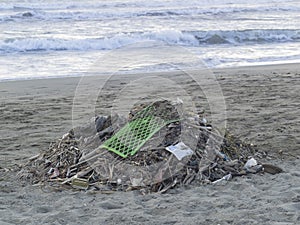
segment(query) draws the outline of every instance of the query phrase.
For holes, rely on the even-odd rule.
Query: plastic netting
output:
[[[166,120],[159,116],[155,116],[155,111],[154,107],[150,106],[143,110],[138,114],[136,116],[133,120],[129,122],[115,134],[109,139],[103,143],[102,147],[115,153],[124,158],[128,157],[130,155],[134,155],[152,136],[162,128],[168,124],[179,120],[180,119],[170,120]]]

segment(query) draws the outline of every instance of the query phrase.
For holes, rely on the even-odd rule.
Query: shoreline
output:
[[[289,63],[288,62],[286,63],[272,64],[256,65],[258,64],[243,66],[226,67],[216,68],[204,68],[204,70],[211,71],[214,73],[226,72],[231,71],[248,71],[249,73],[249,69],[254,70],[273,70],[274,68],[287,70],[287,67],[292,66],[290,67],[295,67],[299,66],[300,68],[300,62],[298,63],[293,62]],[[82,77],[95,77],[95,75],[78,75],[74,76],[70,75],[71,76],[55,77],[56,76],[50,77],[42,77],[32,78],[10,79],[5,79],[1,80],[0,78],[0,83],[18,82],[29,81],[42,80],[63,79],[79,79]],[[144,72],[130,73],[130,72],[122,74],[122,72],[120,75],[130,76],[131,75],[140,75],[144,74],[148,75],[153,74],[167,74],[178,73],[181,71],[179,70],[175,70],[173,71],[162,71],[148,72]],[[97,77],[106,77],[112,75],[110,74],[100,74],[102,75],[97,75]],[[187,72],[189,71],[191,70],[187,70]]]

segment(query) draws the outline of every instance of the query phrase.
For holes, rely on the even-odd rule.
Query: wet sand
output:
[[[0,164],[0,224],[157,224],[300,224],[300,173],[299,169],[300,143],[300,64],[288,64],[284,65],[249,67],[213,70],[222,89],[227,109],[227,127],[237,136],[256,145],[260,150],[265,151],[276,159],[264,161],[281,166],[285,172],[278,175],[255,175],[233,179],[224,186],[183,187],[162,195],[154,194],[143,196],[136,192],[118,193],[107,195],[88,192],[61,191],[55,192],[47,188],[35,187],[18,181],[14,172],[6,172],[5,168],[11,168],[23,163],[30,157],[46,149],[50,143],[60,137],[72,127],[72,108],[77,86],[80,78],[49,79],[5,82],[0,82],[0,149],[1,153]],[[105,110],[111,99],[115,99],[114,93],[126,83],[126,76],[111,82],[104,94],[106,101],[99,107],[99,111]],[[207,108],[206,100],[200,96],[193,96],[198,91],[198,86],[183,79],[182,84],[200,105]],[[89,82],[81,86],[88,93],[98,88],[99,83],[104,82],[105,77],[91,78]],[[173,72],[166,75],[181,78],[181,74]],[[81,105],[82,111],[92,103],[87,101],[85,106]],[[74,121],[78,124],[85,121]],[[78,117],[84,120],[86,116]],[[134,95],[138,99],[140,95]]]

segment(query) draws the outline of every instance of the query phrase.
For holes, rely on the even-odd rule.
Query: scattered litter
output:
[[[263,170],[263,166],[261,165],[256,165],[254,166],[253,166],[247,169],[247,172],[250,173],[254,173],[254,174],[262,171]]]
[[[246,163],[244,167],[245,169],[248,173],[257,173],[263,170],[263,166],[258,164],[257,160],[253,159],[255,158],[250,158]]]
[[[227,131],[222,135],[204,119],[200,120],[204,116],[199,114],[183,113],[181,100],[176,100],[176,104],[166,100],[162,100],[154,102],[135,105],[129,113],[127,118],[116,116],[99,115],[83,127],[78,127],[71,130],[38,155],[33,157],[23,166],[18,174],[19,178],[27,180],[34,184],[48,184],[62,189],[67,185],[79,190],[94,190],[107,193],[114,191],[125,191],[139,189],[143,194],[153,192],[164,193],[173,188],[183,185],[220,184],[225,183],[233,177],[242,176],[263,171],[274,174],[283,171],[279,168],[273,167],[268,164],[259,165],[253,156],[261,158],[267,155],[256,150],[255,146],[242,141]]]
[[[143,182],[143,178],[131,178],[132,187],[140,187],[144,186]]]
[[[118,185],[122,184],[122,180],[119,178],[118,177],[117,182]]]
[[[207,123],[207,119],[206,118],[202,118],[201,123],[204,125],[208,124]]]
[[[183,100],[178,97],[177,98],[177,99],[171,102],[173,106],[174,105],[179,105],[183,104]]]
[[[53,169],[52,167],[51,170],[52,168],[50,178],[51,179],[57,178],[60,174],[59,170],[56,168]]]
[[[226,161],[230,161],[230,159],[226,154],[219,152],[221,151],[216,150],[215,149],[217,156]]]
[[[78,178],[74,177],[71,182],[71,185],[73,188],[86,190],[89,186],[89,183],[87,179]]]
[[[166,151],[167,150],[173,154],[174,155],[175,155],[178,160],[182,160],[185,157],[193,154],[194,153],[192,149],[191,149],[182,142],[177,143],[179,144],[173,145],[166,147]]]
[[[252,167],[257,165],[257,161],[253,158],[250,158],[246,163],[244,167],[246,169],[250,169]]]
[[[217,180],[211,183],[215,185],[216,184],[226,184],[227,182],[228,181],[232,179],[232,175],[230,174],[229,174],[225,176],[220,179]]]

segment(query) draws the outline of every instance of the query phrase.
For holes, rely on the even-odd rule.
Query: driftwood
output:
[[[80,189],[93,189],[105,192],[120,190],[125,191],[140,189],[143,193],[154,192],[163,193],[176,186],[185,185],[211,183],[221,179],[226,175],[235,176],[247,175],[244,165],[248,158],[255,155],[256,151],[252,145],[243,142],[226,131],[224,138],[208,124],[204,124],[198,121],[192,122],[179,114],[177,108],[168,101],[159,101],[154,103],[156,116],[165,117],[162,119],[180,119],[179,121],[171,122],[154,135],[136,154],[125,159],[108,150],[101,148],[101,144],[118,131],[113,129],[112,122],[115,119],[110,116],[102,116],[96,117],[93,124],[89,124],[85,127],[73,129],[56,142],[50,145],[49,149],[31,158],[19,173],[19,177],[30,180],[33,184],[42,183],[68,185]],[[191,140],[195,145],[191,147],[194,153],[190,156],[179,161],[174,155],[164,149],[181,141],[182,126],[190,127],[185,135],[186,141]],[[128,121],[134,120],[142,109],[148,105],[139,105],[130,112]]]

